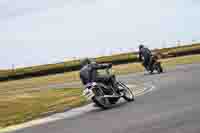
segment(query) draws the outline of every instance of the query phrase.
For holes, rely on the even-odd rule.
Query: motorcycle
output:
[[[107,109],[111,107],[112,107],[112,105],[117,103],[121,98],[123,98],[127,101],[130,102],[134,101],[135,95],[134,97],[133,91],[122,82],[116,80],[115,85],[119,88],[114,88],[110,85],[106,85],[103,83],[99,83],[95,82],[89,83],[85,86],[85,88],[83,92],[83,94],[88,100],[93,102],[99,107],[103,109]],[[111,74],[110,73],[109,69],[106,70],[107,74]],[[117,90],[119,91],[117,93],[116,89]]]
[[[144,68],[151,74],[155,71],[156,71],[160,74],[161,73],[163,73],[163,69],[161,64],[162,63],[158,61],[158,57],[155,55],[154,54],[151,58],[151,60],[148,66]]]

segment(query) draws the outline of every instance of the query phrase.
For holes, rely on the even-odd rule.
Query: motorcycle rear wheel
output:
[[[156,70],[159,74],[162,73],[163,73],[163,69],[160,63],[156,64]]]
[[[103,109],[108,109],[109,108],[111,103],[110,102],[108,98],[104,98],[103,95],[104,97],[104,93],[101,89],[97,88],[96,91],[96,93],[98,93],[94,98],[93,96],[92,101],[99,107]]]

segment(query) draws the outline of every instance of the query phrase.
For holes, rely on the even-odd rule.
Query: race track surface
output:
[[[121,103],[111,109],[107,110],[103,110],[95,108],[88,112],[81,115],[72,117],[72,118],[60,120],[46,124],[41,125],[19,130],[11,133],[200,133],[200,65],[197,64],[190,65],[180,66],[175,69],[166,70],[168,72],[158,75],[144,75],[143,73],[120,76],[120,79],[124,81],[129,84],[137,83],[151,86],[152,85],[155,87],[153,91],[145,94],[136,98],[136,101],[132,103]]]

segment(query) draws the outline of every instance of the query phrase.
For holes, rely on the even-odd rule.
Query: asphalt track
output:
[[[44,124],[27,128],[12,132],[13,133],[200,133],[200,64],[195,64],[191,65],[180,66],[175,69],[166,70],[168,71],[160,75],[145,75],[141,73],[123,76],[119,78],[129,84],[137,83],[146,86],[153,86],[156,88],[154,90],[141,96],[137,97],[135,102],[131,103],[122,102],[116,106],[111,109],[107,110],[103,110],[96,108],[92,109],[85,113],[69,118],[63,119],[49,123]]]

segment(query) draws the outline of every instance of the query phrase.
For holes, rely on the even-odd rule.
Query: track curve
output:
[[[133,74],[124,76],[120,76],[119,78],[129,84],[136,84],[144,86],[152,85],[156,87],[156,91],[153,91],[144,95],[137,97],[135,103],[123,103],[109,110],[104,111],[97,109],[75,117],[64,119],[50,123],[32,127],[12,132],[13,133],[103,133],[101,132],[110,133],[168,133],[200,133],[200,127],[199,125],[200,121],[200,64],[195,64],[191,65],[180,66],[175,69],[168,70],[167,72],[160,75],[145,75],[141,73],[137,74]]]

